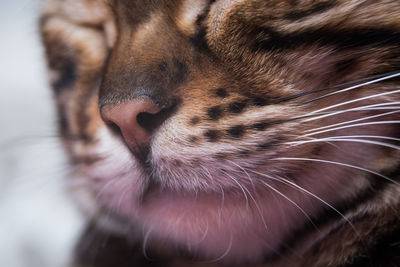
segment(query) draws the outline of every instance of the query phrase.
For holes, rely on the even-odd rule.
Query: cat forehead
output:
[[[139,0],[135,1],[127,0],[107,0],[108,4],[112,6],[115,12],[121,23],[136,24],[144,24],[156,16],[167,18],[168,17],[173,20],[179,29],[186,34],[191,34],[195,31],[197,19],[204,13],[211,2],[210,0],[171,0],[173,1],[155,0],[151,1],[145,0]]]

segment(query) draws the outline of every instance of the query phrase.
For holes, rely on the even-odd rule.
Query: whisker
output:
[[[258,212],[260,216],[264,226],[267,231],[268,228],[266,222],[261,209],[257,202],[251,193],[246,187],[242,185],[235,179],[227,173],[224,173],[227,175],[237,183],[238,185],[242,190],[246,199],[246,204],[248,209],[250,207],[246,192],[245,194],[245,190],[247,192],[254,203]]]
[[[370,105],[362,106],[357,107],[343,110],[339,110],[328,112],[316,113],[319,115],[317,116],[310,116],[311,118],[304,120],[306,122],[324,118],[352,111],[357,111],[376,110],[398,109],[400,108],[395,106],[393,107],[381,107],[386,105],[395,104],[400,104],[400,102],[396,101],[398,102],[388,102]]]
[[[311,112],[305,115],[310,115],[334,108],[345,105],[361,101],[373,98],[375,98],[392,94],[399,93],[400,91],[400,90],[395,90],[387,92],[381,93],[380,93],[367,96],[354,99],[336,104],[325,107]]]
[[[233,237],[231,232],[230,239],[230,241],[229,242],[226,250],[222,255],[215,259],[209,260],[211,261],[206,261],[200,263],[206,263],[204,264],[210,263],[214,263],[219,261],[226,257],[229,253],[231,251],[233,242]]]
[[[309,91],[291,95],[289,96],[283,97],[272,101],[273,104],[276,104],[295,99],[301,97],[320,92],[334,89],[342,87],[347,86],[360,82],[369,81],[367,80],[376,79],[382,77],[386,77],[395,74],[399,74],[399,72],[390,72],[392,73],[381,74],[355,80],[343,83],[328,87],[315,89]]]
[[[388,121],[377,121],[364,123],[360,123],[356,124],[348,125],[343,126],[329,129],[315,132],[310,133],[300,136],[301,137],[306,137],[314,135],[328,132],[338,130],[349,128],[357,127],[362,126],[376,125],[385,124],[396,124],[400,123],[400,120],[392,120]]]
[[[361,167],[350,164],[334,161],[324,160],[320,159],[304,158],[283,157],[278,158],[274,158],[269,160],[276,160],[278,161],[283,160],[287,160],[292,161],[290,160],[299,161],[304,161],[317,162],[331,164],[339,166],[346,167],[354,169],[359,170],[375,175],[393,183],[399,186],[400,186],[400,183],[384,175],[374,171]]]
[[[366,109],[358,109],[363,111],[366,110],[399,110],[400,108],[400,106],[391,106],[387,107],[378,107]]]
[[[270,125],[274,125],[281,124],[298,120],[303,120],[303,122],[306,122],[318,119],[321,119],[325,117],[332,116],[348,112],[358,111],[377,110],[390,110],[392,109],[399,110],[400,107],[391,107],[393,106],[385,107],[381,107],[383,106],[393,104],[400,104],[400,102],[386,102],[388,103],[383,103],[371,105],[362,106],[348,109],[331,111],[321,112],[313,114],[310,113],[305,115],[298,116],[293,118],[270,121],[267,121],[263,122],[266,126]]]
[[[303,138],[307,140],[291,141],[282,143],[282,145],[297,145],[297,143],[302,144],[300,143],[306,142],[312,140],[319,140],[323,138],[309,137],[304,137],[306,138]],[[337,148],[339,148],[338,146],[327,141],[322,141],[320,142],[326,143]],[[296,138],[300,137],[295,135],[294,137]]]
[[[255,191],[255,186],[253,180],[245,169],[233,161],[229,160],[227,160],[227,161],[241,169],[242,172],[245,173],[248,179],[251,184],[254,191]]]
[[[233,177],[226,172],[225,171],[221,171],[238,185],[238,186],[242,191],[246,201],[246,205],[248,209],[249,207],[249,203],[248,198],[246,192],[244,188],[244,186],[243,186]]]
[[[144,257],[148,260],[152,260],[148,255],[146,251],[147,247],[147,244],[149,240],[152,229],[151,227],[146,233],[143,240],[142,249],[142,253]]]
[[[208,233],[209,229],[209,224],[208,219],[206,225],[206,226],[202,236],[195,244],[199,244],[203,241],[204,241]]]
[[[369,135],[351,135],[347,136],[334,136],[330,138],[340,138],[344,137],[353,138],[368,138],[383,139],[387,140],[398,141],[400,142],[400,138],[396,138],[387,136],[383,136]]]
[[[223,209],[225,202],[225,194],[222,186],[220,184],[219,186],[221,190],[221,210]]]
[[[307,194],[316,199],[331,209],[343,218],[351,227],[356,234],[359,235],[359,234],[352,222],[342,213],[332,205],[320,197],[313,193],[307,190],[293,182],[289,180],[282,177],[278,177],[278,178],[252,170],[251,172],[252,172],[261,176],[263,176],[269,179],[271,179],[291,186],[298,190],[303,192]]]
[[[301,105],[316,101],[333,95],[345,92],[362,87],[368,85],[380,82],[386,80],[394,78],[400,76],[400,72],[397,72],[397,73],[389,75],[376,79],[363,83],[356,85],[340,90],[330,93],[326,94],[322,96],[318,97],[302,102]]]
[[[221,191],[221,210],[223,209],[225,201],[225,194],[223,188],[219,183],[218,185]],[[210,180],[214,181],[214,179],[210,172],[206,166],[202,166],[202,167],[205,171],[208,178],[209,176]]]
[[[357,119],[351,120],[329,125],[311,129],[305,131],[305,132],[309,132],[321,130],[329,128],[334,127],[341,125],[352,123],[365,120],[376,118],[393,114],[398,113],[400,112],[400,110],[395,110],[397,111],[392,111],[379,114],[370,116],[364,117]]]
[[[246,191],[248,192],[250,197],[253,201],[260,216],[263,223],[265,229],[267,230],[268,228],[262,211],[259,205],[256,200],[252,195],[249,190],[245,187]],[[253,181],[247,171],[239,165],[231,161],[234,165],[238,166],[247,176],[250,181],[251,184],[254,191],[254,193],[257,197],[257,194],[255,186]]]
[[[300,210],[303,214],[310,222],[315,228],[315,229],[319,231],[318,227],[315,224],[309,215],[305,212],[303,208],[301,208],[298,204],[281,192],[277,189],[271,185],[264,181],[261,181],[261,183],[262,183],[269,188],[284,198],[291,203]]]
[[[292,144],[299,145],[308,143],[325,142],[327,141],[332,142],[354,142],[370,144],[378,145],[391,148],[393,149],[400,150],[400,146],[398,146],[383,142],[368,140],[359,139],[347,138],[338,138],[334,137],[336,138],[323,138],[319,139],[302,141],[298,142],[287,142]]]

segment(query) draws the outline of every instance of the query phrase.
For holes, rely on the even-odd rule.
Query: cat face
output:
[[[232,262],[258,262],[284,252],[287,242],[301,245],[300,252],[309,249],[319,237],[327,235],[331,221],[318,220],[319,216],[331,215],[336,221],[349,221],[342,213],[354,211],[349,208],[377,184],[392,183],[388,175],[399,165],[396,145],[399,92],[400,34],[400,4],[396,1],[191,1],[78,1],[50,1],[44,12],[41,23],[59,114],[62,137],[72,163],[99,211],[143,228],[146,242],[168,242],[208,260],[222,259]]]

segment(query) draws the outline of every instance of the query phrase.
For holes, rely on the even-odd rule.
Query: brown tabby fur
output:
[[[40,24],[59,115],[59,124],[62,140],[78,175],[81,169],[89,169],[103,156],[90,152],[100,144],[96,132],[105,125],[99,113],[99,108],[150,94],[159,105],[165,107],[178,106],[172,116],[181,122],[180,126],[190,130],[194,134],[180,137],[181,145],[192,149],[209,144],[239,144],[263,131],[266,142],[258,142],[256,147],[241,152],[247,156],[262,151],[268,159],[275,150],[282,157],[312,157],[316,159],[336,160],[336,156],[323,158],[325,152],[320,143],[308,143],[289,149],[268,145],[293,141],[293,135],[300,135],[307,130],[341,122],[345,117],[326,118],[307,123],[291,119],[328,106],[359,98],[400,89],[400,81],[398,77],[320,99],[315,99],[335,90],[322,91],[308,94],[303,93],[377,75],[400,71],[400,2],[396,0],[244,0],[240,1],[228,0],[206,1],[206,8],[190,23],[184,19],[182,8],[188,0],[161,1],[127,0],[46,0],[44,4]],[[346,219],[330,209],[324,209],[311,216],[318,231],[309,223],[292,231],[276,255],[264,255],[266,259],[251,266],[400,266],[400,196],[399,149],[368,144],[336,144],[339,150],[348,148],[358,155],[343,156],[343,161],[371,171],[347,170],[345,183],[335,189],[339,197],[333,205]],[[143,257],[141,241],[131,229],[124,232],[126,238],[98,227],[104,208],[85,200],[82,205],[90,212],[93,221],[77,246],[76,266],[216,266],[234,264],[228,262],[204,263],[204,259],[181,249],[170,249],[169,244],[151,247],[150,260]],[[393,138],[400,138],[399,126],[394,123],[362,127],[362,134],[382,135]],[[399,92],[346,105],[345,108],[399,101]],[[245,112],[261,108],[268,109],[268,121],[255,120]],[[277,165],[282,169],[306,170],[311,166],[303,162],[295,162],[295,166],[287,164]],[[399,113],[392,113],[372,121],[394,121],[399,119]],[[217,162],[237,156],[227,153],[209,155]],[[359,111],[350,120],[376,115],[377,111]],[[84,186],[83,192],[89,200],[97,199],[96,193]],[[323,165],[320,172],[333,172],[333,167]],[[394,146],[400,143],[395,139],[386,142]],[[129,90],[139,86],[144,90]]]

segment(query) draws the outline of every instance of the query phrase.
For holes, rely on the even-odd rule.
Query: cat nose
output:
[[[106,124],[113,130],[120,133],[128,147],[135,152],[148,145],[151,134],[166,118],[165,113],[162,108],[149,98],[137,98],[119,103],[109,104],[101,108],[101,115]]]

